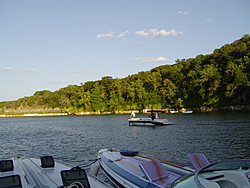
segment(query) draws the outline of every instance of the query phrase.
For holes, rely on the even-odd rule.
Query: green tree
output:
[[[94,112],[103,111],[105,109],[105,105],[103,100],[101,96],[102,93],[101,92],[99,85],[96,84],[91,94],[90,102],[91,102],[92,109]]]

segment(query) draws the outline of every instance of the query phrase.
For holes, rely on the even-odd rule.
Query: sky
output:
[[[16,100],[23,97],[32,95],[37,91],[47,90],[54,91],[69,85],[79,85],[88,81],[100,80],[105,76],[111,76],[115,78],[122,78],[163,65],[173,65],[177,59],[184,59],[193,58],[201,54],[211,54],[214,50],[231,43],[250,33],[250,0],[244,0],[0,0],[0,102]]]

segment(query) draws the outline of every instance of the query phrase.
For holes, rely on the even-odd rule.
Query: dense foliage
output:
[[[33,96],[21,98],[15,101],[1,102],[0,108],[5,109],[13,109],[29,107],[34,109],[39,108],[59,108],[62,110],[75,111],[109,111],[135,109],[142,109],[146,107],[151,107],[160,109],[172,107],[199,107],[204,106],[213,107],[235,105],[250,105],[249,95],[250,96],[250,35],[246,35],[231,44],[227,44],[219,49],[215,49],[212,54],[204,55],[199,55],[195,58],[176,60],[176,64],[172,65],[163,65],[152,69],[152,70],[143,72],[120,79],[107,76],[97,81],[91,81],[77,85],[71,85],[54,92],[46,91],[37,91]]]

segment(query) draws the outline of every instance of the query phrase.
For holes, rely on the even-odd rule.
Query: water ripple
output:
[[[97,157],[97,150],[104,148],[128,149],[141,151],[139,152],[165,158],[187,162],[187,153],[204,153],[212,163],[218,160],[250,158],[250,141],[249,137],[250,129],[250,116],[249,112],[240,113],[226,112],[217,112],[215,113],[197,113],[187,115],[179,114],[165,114],[163,115],[175,124],[170,126],[148,127],[143,127],[129,126],[127,121],[128,115],[111,115],[89,116],[46,117],[0,118],[0,136],[1,140],[0,155],[0,159],[5,159],[19,154],[23,156],[32,157],[39,157],[45,155],[53,155],[57,161],[72,165],[84,165],[88,164]]]

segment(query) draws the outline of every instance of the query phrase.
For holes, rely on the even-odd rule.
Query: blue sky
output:
[[[91,81],[99,80],[104,76],[111,76],[115,78],[123,78],[141,71],[147,71],[155,67],[166,64],[173,65],[177,59],[192,58],[200,54],[210,54],[215,49],[239,39],[244,35],[250,33],[250,0],[244,0],[0,0],[0,7],[0,101],[8,101],[32,95],[37,91],[46,90],[54,91],[66,86]]]

